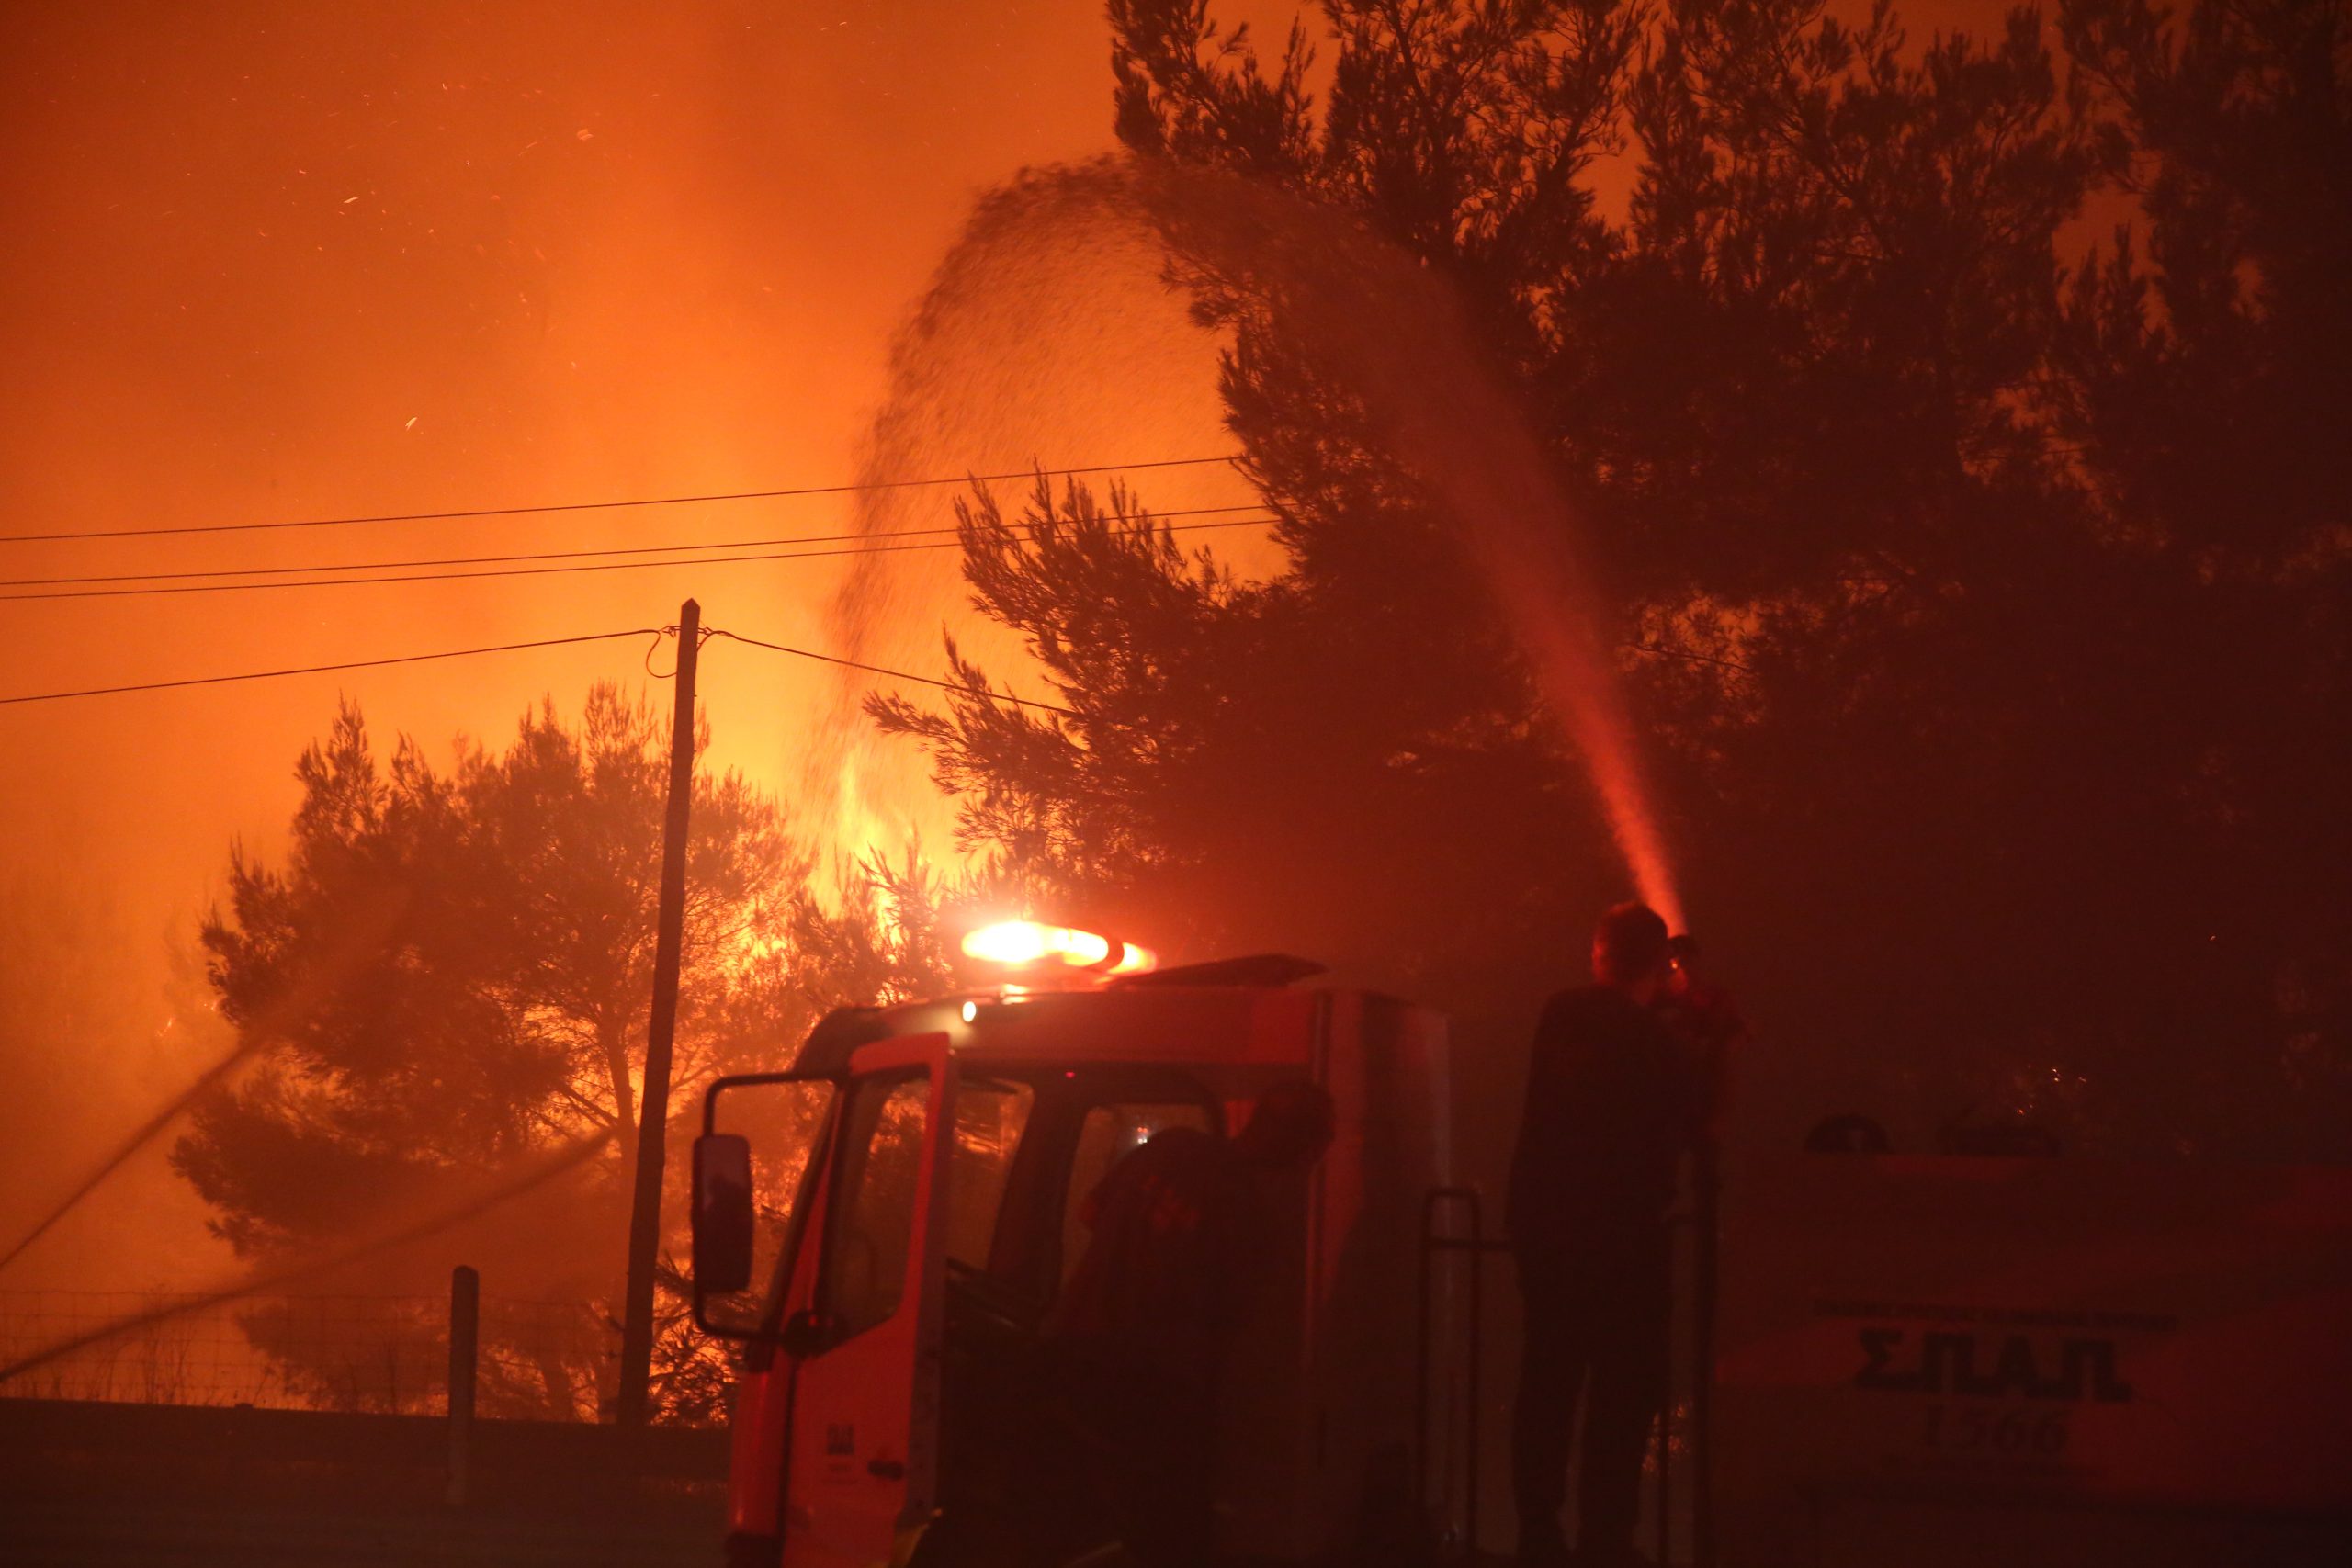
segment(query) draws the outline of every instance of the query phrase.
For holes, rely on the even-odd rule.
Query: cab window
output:
[[[828,1204],[818,1289],[818,1310],[839,1324],[839,1335],[847,1338],[891,1318],[902,1298],[916,1200],[930,1089],[928,1077],[920,1074],[863,1080],[852,1088],[842,1122],[841,1149]]]
[[[944,1250],[948,1261],[979,1272],[988,1269],[1008,1182],[1036,1097],[1034,1088],[1024,1083],[967,1077],[957,1088],[945,1220]]]
[[[1180,1126],[1212,1132],[1215,1127],[1210,1106],[1197,1100],[1135,1100],[1100,1103],[1088,1107],[1080,1122],[1064,1206],[1060,1254],[1060,1279],[1066,1284],[1084,1253],[1090,1235],[1089,1199],[1119,1160],[1162,1130]]]
[[[749,1086],[721,1097],[716,1104],[713,1130],[747,1137],[753,1151],[755,1208],[761,1221],[755,1235],[755,1278],[765,1278],[769,1284],[757,1310],[757,1320],[773,1327],[780,1317],[804,1235],[811,1225],[811,1199],[819,1184],[815,1153],[823,1145],[836,1086],[829,1080],[801,1080]]]

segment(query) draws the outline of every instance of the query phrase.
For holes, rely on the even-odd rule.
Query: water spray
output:
[[[125,1138],[83,1179],[0,1257],[0,1270],[6,1268],[198,1099],[227,1078],[235,1068],[256,1053],[260,1041],[249,1037],[223,1056]]]
[[[0,1269],[15,1260],[200,1098],[226,1081],[237,1067],[279,1040],[390,936],[399,912],[391,900],[380,899],[362,910],[327,953],[280,995],[261,1006],[240,1028],[238,1043],[119,1144],[91,1172],[0,1257]]]
[[[423,1220],[342,1248],[256,1272],[235,1282],[166,1305],[133,1313],[45,1348],[0,1369],[0,1384],[97,1343],[252,1295],[263,1293],[323,1275],[428,1238],[522,1196],[584,1163],[614,1140],[616,1132],[609,1128],[582,1138]]]
[[[1641,897],[1680,931],[1684,914],[1597,611],[1602,598],[1565,538],[1575,511],[1510,391],[1474,346],[1479,337],[1440,275],[1347,215],[1237,175],[1149,160],[1114,158],[1029,173],[980,202],[893,352],[890,392],[868,442],[875,460],[912,468],[977,461],[1012,410],[1031,409],[1021,378],[1042,371],[1070,379],[1068,365],[1037,366],[1040,344],[1099,343],[1080,389],[1096,401],[1116,398],[1135,383],[1135,355],[1158,348],[1170,373],[1214,364],[1221,332],[1241,321],[1266,329],[1317,378],[1349,392],[1387,455],[1458,528],[1544,698],[1580,752]],[[858,562],[835,610],[836,635],[845,648],[889,645],[897,663],[935,655],[939,624],[960,597],[953,564],[888,556]],[[845,694],[820,763],[826,787],[868,800],[864,721]],[[954,627],[968,652],[1019,664],[1027,656],[1007,631],[965,621]],[[879,492],[859,513],[862,532],[896,526],[891,492]],[[1170,297],[1193,307],[1190,334],[1165,340],[1158,323]],[[1134,296],[1157,288],[1158,313],[1141,315]]]

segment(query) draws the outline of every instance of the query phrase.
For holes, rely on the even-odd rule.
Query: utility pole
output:
[[[690,598],[681,607],[674,680],[674,710],[659,905],[653,991],[636,1141],[634,1190],[625,1299],[617,1413],[620,1426],[636,1428],[646,1425],[653,1333],[654,1274],[659,1245],[666,1122],[682,947],[685,860],[693,775],[696,669],[699,639],[699,606]]]

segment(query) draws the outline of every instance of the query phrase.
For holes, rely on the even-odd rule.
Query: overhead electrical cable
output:
[[[286,576],[320,572],[391,570],[403,569],[514,562],[572,560],[600,557],[649,555],[699,550],[741,549],[957,534],[962,525],[946,525],[933,527],[597,548],[270,567],[227,568],[95,575],[0,579],[0,588],[168,581],[207,578]],[[1126,513],[1099,513],[1103,519],[1124,523],[1266,510],[1262,502]],[[1007,525],[1015,531],[1033,530],[1037,525]]]
[[[674,636],[678,628],[673,626],[645,627],[489,646],[229,674],[0,697],[1,705],[215,684],[446,660],[494,653],[643,637]],[[1055,704],[991,692],[978,693],[961,683],[748,637],[718,628],[705,628],[705,639],[722,637],[757,648],[964,694],[982,694],[992,700],[1077,717],[1073,710]]]
[[[111,598],[459,581],[638,570],[665,569],[776,560],[826,558],[961,547],[959,539],[917,544],[695,557],[690,559],[610,561],[598,563],[250,582],[174,583],[149,587],[111,587],[0,593],[0,603]],[[1272,516],[1114,530],[1119,534],[1172,533],[1275,525],[1283,519]]]
[[[407,664],[526,649],[649,636],[660,637],[672,628],[640,627],[629,629],[415,654],[352,660],[298,667],[0,697],[2,705],[216,684],[359,669]]]
[[[459,520],[847,494],[906,489],[1156,469],[1237,461],[1234,454],[1146,461],[1029,468],[1024,470],[670,496],[262,522],[0,535],[0,544],[175,536]]]
[[[724,629],[711,628],[707,635],[713,638],[722,637],[752,646],[813,660],[910,682],[964,695],[975,695],[1017,706],[1043,710],[1071,717],[1080,716],[1074,710],[1057,704],[973,688],[961,683],[915,674],[806,649],[749,637]]]

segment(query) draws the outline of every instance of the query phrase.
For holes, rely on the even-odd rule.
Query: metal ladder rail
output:
[[[1712,1137],[1702,1140],[1691,1152],[1690,1206],[1668,1216],[1673,1229],[1688,1232],[1688,1340],[1679,1348],[1688,1351],[1689,1420],[1687,1428],[1691,1568],[1715,1568],[1719,1550],[1713,1508],[1713,1482],[1716,1316],[1719,1292],[1720,1149]],[[1673,1352],[1670,1348],[1667,1390],[1654,1435],[1657,1475],[1657,1555],[1660,1564],[1671,1563],[1672,1512],[1671,1428],[1676,1407]]]
[[[1468,1187],[1432,1187],[1424,1195],[1420,1227],[1418,1296],[1414,1458],[1416,1507],[1424,1520],[1430,1517],[1430,1447],[1434,1286],[1439,1258],[1455,1254],[1468,1260],[1464,1397],[1463,1549],[1474,1560],[1478,1549],[1484,1322],[1484,1266],[1486,1255],[1508,1250],[1508,1241],[1485,1235],[1482,1193]],[[1690,1472],[1694,1568],[1713,1568],[1717,1553],[1712,1495],[1712,1411],[1719,1168],[1712,1142],[1698,1152],[1691,1212],[1676,1219],[1692,1231]],[[1653,1433],[1658,1478],[1656,1546],[1661,1564],[1671,1561],[1670,1396]],[[1467,1213],[1467,1234],[1446,1234],[1440,1229],[1441,1216],[1451,1207]]]
[[[1415,1485],[1417,1508],[1424,1519],[1430,1517],[1430,1446],[1434,1288],[1440,1257],[1457,1255],[1468,1261],[1464,1353],[1463,1426],[1463,1553],[1475,1561],[1478,1549],[1484,1322],[1484,1260],[1487,1254],[1507,1249],[1507,1243],[1485,1234],[1483,1196],[1476,1188],[1434,1186],[1424,1194],[1419,1250],[1416,1372]],[[1451,1209],[1466,1213],[1467,1234],[1449,1234],[1441,1228],[1441,1217]],[[1453,1478],[1451,1454],[1439,1457],[1448,1483]]]
[[[1693,1158],[1693,1266],[1692,1269],[1690,1469],[1692,1498],[1692,1562],[1695,1568],[1715,1568],[1719,1548],[1713,1503],[1713,1399],[1715,1391],[1717,1316],[1720,1288],[1720,1240],[1722,1171],[1720,1145],[1713,1135],[1701,1139]]]

